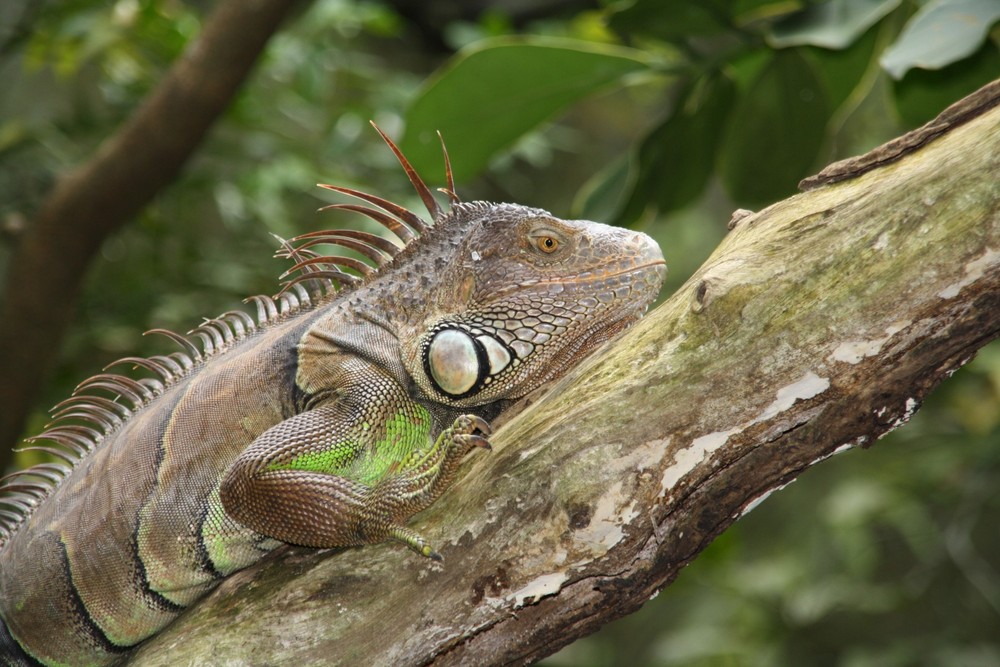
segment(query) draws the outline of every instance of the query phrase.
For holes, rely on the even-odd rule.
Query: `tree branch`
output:
[[[0,309],[0,406],[0,471],[5,467],[12,447],[20,434],[27,414],[50,367],[72,313],[85,269],[104,240],[139,212],[153,197],[173,180],[240,87],[266,43],[296,2],[292,0],[229,0],[220,4],[206,22],[203,30],[134,115],[116,134],[107,140],[92,159],[62,177],[33,219],[11,258]]]
[[[742,514],[807,468],[848,447],[867,446],[908,419],[931,389],[1000,332],[1000,108],[993,108],[1000,84],[993,84],[961,123],[857,175],[807,191],[742,220],[710,258],[676,294],[597,359],[587,363],[496,434],[493,453],[474,456],[462,481],[418,521],[419,531],[434,538],[446,561],[431,564],[392,544],[329,552],[289,549],[225,581],[210,597],[142,648],[134,663],[147,666],[220,663],[449,665],[525,663],[538,659],[615,618],[636,610]]]

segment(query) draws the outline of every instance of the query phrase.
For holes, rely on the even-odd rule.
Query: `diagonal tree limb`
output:
[[[267,42],[297,3],[293,0],[228,0],[221,2],[206,21],[203,30],[127,123],[103,144],[90,160],[61,177],[31,222],[12,255],[0,306],[0,404],[0,471],[5,467],[27,414],[48,371],[71,315],[86,268],[104,240],[136,215],[160,191],[172,182],[241,86]]]
[[[586,364],[496,434],[493,453],[474,457],[463,480],[417,521],[420,532],[435,538],[445,564],[423,561],[393,544],[324,553],[292,548],[228,579],[213,594],[138,651],[134,665],[253,664],[494,665],[530,663],[642,605],[743,513],[811,466],[848,447],[866,447],[910,418],[928,392],[1000,333],[1000,111],[998,82],[965,100],[962,120],[885,158],[884,150],[851,173],[742,219],[713,255],[677,293],[596,360]]]

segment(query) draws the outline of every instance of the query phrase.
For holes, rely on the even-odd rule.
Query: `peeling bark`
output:
[[[473,455],[463,479],[415,523],[446,557],[443,565],[421,560],[394,544],[321,552],[290,548],[227,580],[206,600],[142,648],[135,665],[233,664],[347,664],[400,665],[519,664],[536,660],[615,618],[636,610],[742,514],[807,468],[846,448],[866,446],[909,419],[928,392],[1000,332],[1000,108],[994,108],[1000,86],[992,84],[942,131],[861,162],[805,192],[741,219],[713,255],[677,293],[599,357],[588,362],[496,433],[493,453]]]

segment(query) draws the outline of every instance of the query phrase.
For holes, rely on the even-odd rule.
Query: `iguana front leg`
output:
[[[399,391],[380,401],[361,400],[355,408],[343,398],[292,417],[266,431],[244,451],[225,474],[220,490],[223,507],[235,520],[260,533],[289,543],[322,548],[368,544],[395,538],[424,556],[441,559],[424,538],[404,525],[409,518],[439,497],[451,482],[465,454],[474,446],[488,448],[489,425],[473,415],[462,416],[432,441],[432,420],[428,412]]]
[[[401,472],[388,474],[372,488],[370,508],[383,514],[371,522],[386,530],[389,536],[403,542],[419,554],[441,561],[441,557],[418,533],[402,524],[406,519],[429,505],[445,491],[453,479],[466,453],[473,447],[491,449],[486,437],[492,432],[486,421],[474,415],[461,415],[452,425],[441,433],[430,450],[413,458],[412,465],[403,464]]]

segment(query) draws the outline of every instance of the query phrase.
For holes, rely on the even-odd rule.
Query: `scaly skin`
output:
[[[489,420],[516,400],[562,374],[599,345],[638,319],[658,292],[666,270],[659,249],[647,236],[590,222],[560,220],[541,210],[506,204],[453,202],[446,213],[402,160],[434,218],[432,226],[382,200],[350,191],[394,216],[355,206],[409,243],[398,253],[383,242],[347,231],[307,235],[285,252],[299,262],[293,284],[333,280],[348,287],[304,303],[301,286],[276,301],[258,296],[259,322],[230,313],[195,330],[206,346],[200,351],[176,336],[188,352],[132,362],[156,374],[142,383],[120,376],[99,376],[85,383],[44,438],[61,448],[73,469],[35,468],[0,484],[0,507],[8,513],[0,528],[0,651],[8,664],[111,664],[126,657],[134,646],[155,633],[225,578],[283,543],[337,548],[397,539],[425,557],[441,558],[435,549],[405,523],[446,491],[469,450],[488,447]],[[308,249],[317,239],[358,249],[381,266],[376,272],[337,257],[315,258]],[[344,268],[372,275],[356,280]]]

